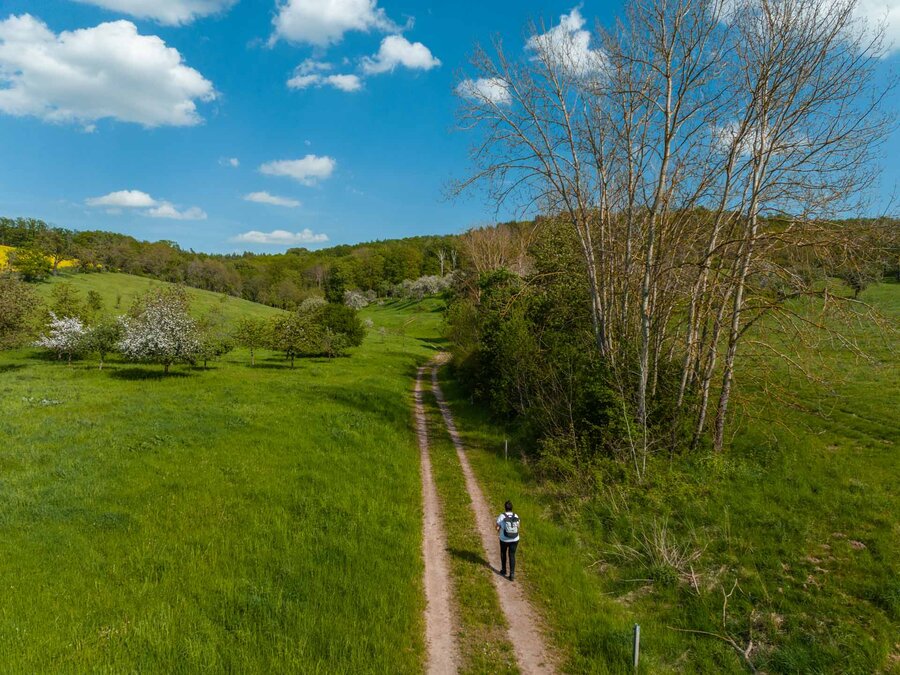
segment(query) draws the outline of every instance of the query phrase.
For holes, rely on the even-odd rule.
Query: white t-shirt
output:
[[[500,528],[499,535],[501,541],[506,542],[514,542],[519,541],[519,537],[518,533],[515,537],[507,537],[504,530],[503,523],[506,516],[514,516],[518,518],[517,514],[510,512],[506,512],[499,515],[496,522],[498,527]]]

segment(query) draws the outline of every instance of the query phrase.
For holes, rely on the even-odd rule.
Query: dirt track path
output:
[[[466,486],[470,497],[485,555],[494,572],[493,581],[508,624],[510,641],[513,645],[520,671],[526,675],[533,673],[554,673],[556,660],[548,648],[539,628],[540,622],[538,616],[525,596],[519,582],[510,582],[499,574],[499,569],[493,562],[499,559],[498,538],[494,527],[497,509],[491,509],[484,497],[467,457],[450,411],[438,382],[438,365],[433,365],[431,371],[433,392],[456,450],[464,474]],[[517,569],[517,577],[522,577],[522,571]]]
[[[426,418],[423,403],[422,383],[425,367],[420,367],[417,374],[414,397],[416,426],[421,460],[422,489],[424,508],[424,530],[423,534],[424,578],[426,601],[425,620],[426,632],[427,671],[431,675],[442,675],[458,672],[459,657],[451,601],[451,582],[448,557],[442,533],[444,529],[441,506],[432,473],[429,450]]]

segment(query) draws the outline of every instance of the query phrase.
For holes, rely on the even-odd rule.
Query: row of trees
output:
[[[564,310],[563,296],[587,310],[563,311],[574,336],[587,327],[590,345],[576,338],[548,347],[564,362],[551,386],[563,396],[575,387],[595,387],[599,419],[616,413],[627,455],[642,475],[648,453],[664,447],[696,446],[709,435],[716,450],[723,449],[734,377],[747,335],[766,318],[787,332],[804,325],[795,300],[812,297],[831,299],[829,285],[813,269],[868,270],[884,252],[885,221],[834,220],[858,209],[877,168],[873,155],[894,120],[881,106],[888,85],[879,71],[882,32],[855,19],[855,0],[640,0],[630,4],[623,20],[590,34],[571,21],[547,31],[533,27],[526,53],[517,59],[496,43],[492,53],[478,49],[472,63],[484,87],[461,86],[463,125],[482,131],[473,155],[476,171],[459,189],[485,184],[498,201],[524,207],[536,204],[548,215],[559,251],[545,251],[546,274],[563,275],[550,295],[516,310],[521,282],[503,276],[475,279],[468,289],[471,305],[457,307],[456,326],[481,303],[503,302],[479,315],[499,321],[491,335],[508,347],[516,316],[545,315],[547,305]],[[525,276],[525,290],[537,281],[522,264],[531,232],[481,234],[488,251],[505,238],[513,241],[503,265]],[[566,350],[576,346],[590,356],[589,378],[572,370],[582,357]],[[853,295],[839,295],[828,308],[853,307]]]
[[[69,283],[56,284],[46,307],[37,297],[30,286],[6,275],[0,281],[0,349],[25,344],[36,331],[41,335],[33,345],[46,349],[67,362],[88,355],[97,355],[101,370],[108,355],[116,352],[129,361],[161,364],[166,372],[176,363],[203,364],[220,357],[239,345],[250,349],[251,365],[255,365],[257,349],[264,348],[282,352],[294,367],[295,358],[306,356],[337,356],[362,343],[366,331],[354,309],[316,299],[307,300],[295,311],[267,319],[244,318],[234,326],[227,325],[219,313],[213,310],[199,319],[192,318],[187,292],[179,286],[154,289],[137,299],[126,314],[114,317],[105,313],[101,298],[92,292],[84,300]]]
[[[445,276],[459,267],[459,248],[456,236],[419,237],[349,246],[339,246],[317,251],[298,248],[276,255],[206,255],[180,249],[174,242],[142,242],[126,235],[96,231],[74,231],[49,226],[40,220],[0,218],[0,244],[15,247],[10,263],[26,281],[40,280],[56,273],[63,261],[76,261],[78,270],[86,272],[108,270],[140,275],[240,297],[284,309],[295,309],[308,297],[325,294],[331,302],[339,302],[345,290],[372,291],[387,297],[399,283],[429,275]]]
[[[234,332],[236,342],[250,351],[251,365],[255,365],[256,351],[262,347],[282,352],[294,367],[296,357],[321,356],[335,357],[344,353],[348,348],[361,345],[365,335],[365,328],[354,309],[346,305],[326,302],[317,298],[310,298],[302,303],[296,310],[271,319],[260,319],[246,318],[239,321]]]

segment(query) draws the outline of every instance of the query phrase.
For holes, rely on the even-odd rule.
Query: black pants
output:
[[[501,562],[501,572],[505,572],[508,568],[510,577],[515,575],[516,561],[516,552],[519,541],[509,542],[505,542],[501,540],[500,542]],[[509,565],[507,568],[507,552],[508,554]]]

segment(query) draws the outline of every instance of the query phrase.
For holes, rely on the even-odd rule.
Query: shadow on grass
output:
[[[472,551],[453,548],[447,548],[448,552],[454,557],[467,562],[480,566],[487,567],[496,573],[499,573],[499,570],[495,568],[480,554]]]
[[[47,362],[57,362],[64,365],[68,364],[66,358],[60,358],[52,352],[44,350],[33,350],[25,357],[29,360]],[[77,363],[81,360],[78,358],[73,358],[72,363]]]
[[[174,371],[166,373],[162,370],[153,370],[133,367],[110,371],[110,377],[117,379],[129,381],[156,380],[161,380],[171,378],[181,378],[192,377],[191,373],[180,371]]]
[[[430,338],[421,337],[416,339],[420,342],[438,351],[448,351],[451,345],[450,341],[448,339],[440,337]]]
[[[0,365],[0,374],[16,371],[25,368],[25,365],[21,364],[6,364],[4,365]]]

